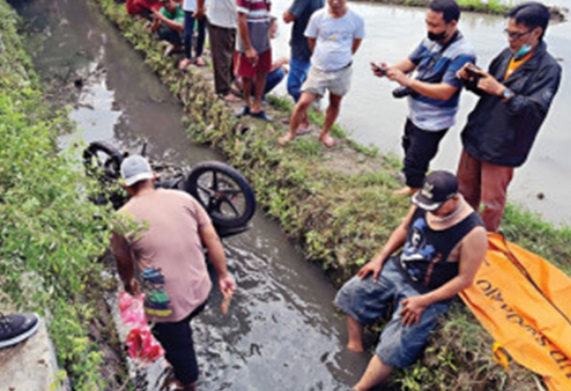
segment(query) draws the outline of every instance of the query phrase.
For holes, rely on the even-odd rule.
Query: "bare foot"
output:
[[[187,68],[192,62],[192,60],[187,58],[181,60],[178,67],[181,71]]]
[[[284,136],[280,137],[278,140],[278,144],[283,147],[284,146],[288,143],[292,141],[295,137],[296,136],[292,136],[289,132]]]
[[[394,195],[401,196],[409,196],[414,194],[420,189],[416,188],[413,188],[406,186],[402,188],[393,192]]]
[[[347,347],[348,350],[355,352],[364,352],[364,348],[363,348],[362,344],[356,344],[348,343],[346,347]]]
[[[198,67],[204,67],[206,64],[204,60],[200,57],[196,57],[194,61],[194,64]]]
[[[333,138],[328,135],[324,135],[326,136],[320,136],[320,141],[322,141],[324,145],[330,148],[336,145],[337,144],[337,140]]]
[[[224,101],[231,102],[237,102],[242,100],[241,98],[237,96],[232,93],[228,93],[228,94],[223,96],[222,98]]]

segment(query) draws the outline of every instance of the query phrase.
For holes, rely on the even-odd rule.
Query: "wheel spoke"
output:
[[[211,188],[213,191],[217,191],[218,189],[218,180],[217,173],[216,171],[212,171],[212,186]]]
[[[210,197],[212,197],[214,195],[214,191],[206,187],[199,185],[197,185],[198,189],[203,191],[204,192]]]
[[[236,216],[240,216],[240,212],[239,211],[234,204],[234,203],[227,199],[226,199],[222,202],[224,202],[229,205],[233,212],[234,212]]]

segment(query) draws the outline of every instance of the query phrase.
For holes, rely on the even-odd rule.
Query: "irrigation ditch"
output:
[[[71,378],[73,389],[118,389],[125,381],[120,350],[113,331],[109,329],[108,308],[95,300],[102,291],[86,289],[86,285],[109,289],[98,278],[102,270],[95,261],[108,232],[101,220],[92,222],[92,215],[105,213],[84,202],[77,206],[80,213],[63,220],[67,208],[57,208],[59,203],[76,198],[77,183],[82,180],[69,157],[57,155],[54,139],[64,127],[46,110],[39,110],[42,92],[15,26],[15,15],[0,1],[2,41],[0,71],[0,114],[18,117],[18,121],[1,127],[4,131],[0,153],[0,174],[11,179],[1,181],[0,214],[4,222],[15,222],[2,230],[0,260],[1,290],[11,292],[18,290],[18,273],[29,268],[39,273],[44,282],[37,287],[37,308],[49,308],[51,321],[50,332],[58,349],[58,359]],[[286,148],[279,147],[275,140],[286,130],[279,120],[288,116],[292,106],[284,100],[272,98],[270,110],[277,120],[272,124],[233,118],[233,108],[216,99],[209,70],[192,69],[182,75],[177,69],[176,59],[163,58],[163,50],[144,28],[142,22],[130,17],[112,0],[96,0],[105,14],[143,56],[144,60],[180,100],[190,139],[221,151],[232,165],[240,169],[256,187],[258,199],[267,214],[279,221],[285,232],[311,262],[319,263],[337,285],[354,273],[388,237],[406,211],[408,200],[393,197],[392,191],[399,186],[394,174],[399,170],[397,159],[391,156],[378,156],[374,149],[355,144],[337,127],[334,133],[343,140],[334,150],[324,149],[314,136],[300,138]],[[412,367],[397,374],[392,382],[400,389],[535,390],[537,381],[532,374],[514,365],[506,372],[494,363],[491,357],[492,340],[458,301],[434,336],[422,359]],[[557,228],[510,204],[502,229],[509,239],[548,258],[570,274],[571,232],[567,227]],[[35,182],[44,184],[32,198],[33,182],[17,181],[32,170],[51,160],[49,175],[37,174]],[[44,143],[31,142],[37,133],[15,135],[15,130],[32,128],[35,123],[42,124]],[[86,251],[69,247],[69,237],[85,237]],[[55,239],[41,236],[45,227],[62,233]],[[30,222],[35,215],[41,216],[34,224],[17,224],[18,218]],[[26,154],[37,149],[38,160],[31,160]],[[15,300],[21,307],[27,298],[15,296]],[[56,285],[56,295],[48,294],[50,285]],[[30,262],[42,253],[41,262]],[[40,192],[46,192],[51,198],[43,199]],[[314,114],[313,119],[318,123],[323,119]],[[8,155],[4,149],[18,152]],[[52,189],[59,185],[60,193]]]

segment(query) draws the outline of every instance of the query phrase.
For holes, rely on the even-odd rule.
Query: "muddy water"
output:
[[[335,291],[320,269],[308,263],[292,248],[276,224],[258,215],[253,219],[253,230],[226,241],[230,267],[239,285],[229,315],[223,317],[219,311],[221,300],[218,292],[213,293],[209,307],[194,323],[195,336],[202,374],[200,390],[343,390],[354,383],[366,364],[366,355],[351,355],[344,351],[344,321],[333,312],[332,302]],[[51,85],[51,99],[58,99],[72,105],[71,116],[81,129],[80,134],[86,141],[105,139],[136,152],[144,139],[148,140],[150,156],[182,164],[221,158],[209,150],[191,145],[187,140],[180,120],[181,108],[119,34],[98,12],[91,2],[79,0],[30,0],[12,2],[26,19],[32,35],[30,42],[41,77]],[[76,140],[78,135],[69,135],[62,140],[64,144]],[[84,84],[80,90],[73,84],[81,80]]]
[[[354,71],[351,91],[344,100],[339,121],[360,143],[377,145],[381,152],[393,152],[402,157],[400,142],[408,109],[406,100],[395,100],[390,93],[397,86],[393,82],[373,77],[369,68],[370,61],[385,61],[390,64],[407,56],[416,46],[425,34],[424,18],[425,10],[418,8],[406,8],[365,3],[350,3],[350,7],[365,18],[366,36],[354,60]],[[525,165],[517,170],[509,191],[509,198],[523,205],[528,209],[542,214],[546,220],[571,225],[571,207],[567,198],[571,191],[571,182],[568,178],[571,171],[571,160],[568,155],[571,144],[571,133],[568,128],[571,121],[571,111],[565,109],[571,102],[571,24],[568,22],[548,27],[546,41],[552,54],[562,60],[563,78],[559,92],[528,160]],[[465,13],[461,16],[460,29],[476,49],[479,66],[486,68],[494,56],[507,46],[507,41],[502,31],[506,27],[503,17]],[[432,167],[455,170],[461,149],[460,134],[468,114],[476,103],[475,96],[470,93],[463,93],[456,124],[445,138]],[[288,55],[289,26],[282,23],[279,36],[274,45],[274,52],[276,56]],[[280,16],[289,5],[291,0],[273,0],[273,13]],[[552,0],[550,4],[569,6],[569,0]],[[284,82],[277,93],[285,94]],[[537,198],[540,193],[544,195],[543,199]]]

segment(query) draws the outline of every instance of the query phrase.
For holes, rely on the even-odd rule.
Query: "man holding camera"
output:
[[[473,48],[461,34],[457,26],[460,15],[460,8],[454,0],[433,0],[426,15],[427,36],[410,56],[398,63],[388,67],[383,63],[371,64],[374,74],[379,77],[385,76],[401,85],[392,93],[396,98],[408,97],[410,110],[406,121],[402,143],[405,155],[403,172],[406,179],[406,186],[395,193],[399,195],[409,195],[414,193],[420,188],[431,161],[438,151],[439,142],[454,123],[457,110],[462,83],[455,75],[467,62],[475,63],[475,53]],[[409,74],[416,70],[416,77],[409,77]]]
[[[497,231],[503,216],[507,194],[507,188],[512,178],[514,169],[525,162],[560,84],[561,67],[549,53],[543,39],[550,16],[548,8],[537,2],[519,4],[508,13],[509,22],[505,31],[508,37],[509,48],[502,51],[491,63],[488,72],[469,66],[464,66],[458,73],[458,77],[465,80],[467,88],[481,96],[462,133],[463,149],[457,173],[461,192],[474,209],[479,210],[480,202],[484,205],[481,215],[488,231]]]

